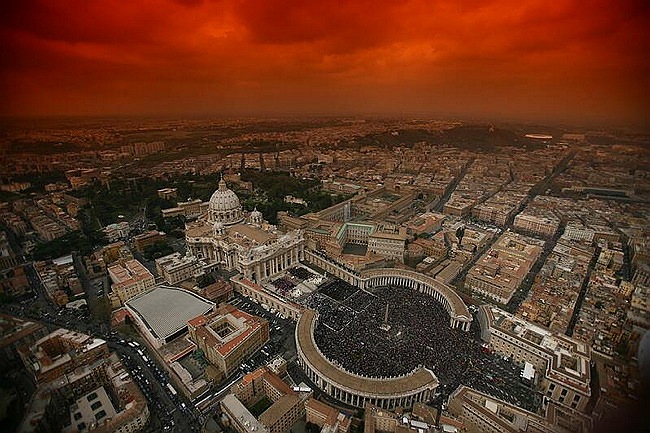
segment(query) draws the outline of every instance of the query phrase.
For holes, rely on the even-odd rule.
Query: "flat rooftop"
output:
[[[138,296],[127,302],[127,306],[141,318],[155,337],[165,339],[187,326],[187,321],[206,313],[213,309],[215,304],[189,291],[177,288],[165,286],[159,286]]]

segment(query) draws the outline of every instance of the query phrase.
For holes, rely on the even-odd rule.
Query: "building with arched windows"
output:
[[[186,233],[187,255],[200,258],[211,268],[218,267],[226,271],[236,271],[248,279],[257,283],[265,282],[273,276],[295,265],[304,258],[304,238],[301,230],[294,230],[284,233],[279,232],[276,227],[267,223],[256,209],[249,213],[245,212],[236,193],[228,188],[225,181],[221,178],[218,188],[212,195],[209,202],[207,213],[199,217],[197,221],[187,224]]]

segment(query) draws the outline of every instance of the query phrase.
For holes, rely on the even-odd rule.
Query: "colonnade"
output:
[[[275,253],[269,257],[253,261],[250,264],[246,263],[242,263],[243,273],[246,277],[253,280],[258,283],[291,267],[297,264],[304,259],[304,244],[299,244],[279,253]]]
[[[417,290],[433,297],[442,304],[450,316],[450,327],[470,331],[472,317],[463,301],[453,290],[442,283],[422,274],[412,271],[401,269],[389,268],[368,270],[360,273],[345,267],[324,255],[306,250],[305,257],[308,261],[348,283],[363,289],[379,286],[393,285],[409,287],[413,290]]]
[[[362,288],[366,288],[380,286],[400,286],[409,288],[426,294],[432,297],[442,305],[450,315],[450,327],[457,328],[468,331],[471,325],[471,320],[464,320],[458,317],[455,312],[448,299],[432,286],[416,279],[402,276],[393,276],[387,275],[372,277],[361,281]]]
[[[320,351],[314,341],[313,334],[317,321],[317,313],[312,310],[306,310],[300,318],[296,327],[296,345],[298,362],[310,380],[326,393],[332,397],[348,405],[362,408],[368,403],[390,411],[398,407],[411,407],[416,403],[429,401],[438,385],[438,380],[430,370],[420,367],[407,375],[385,378],[376,378],[361,376],[346,371],[339,367],[335,367]],[[385,390],[379,393],[380,388]],[[329,370],[330,374],[324,373]]]
[[[392,410],[398,407],[411,407],[416,403],[429,401],[431,397],[432,389],[428,388],[417,391],[408,394],[389,396],[380,396],[353,391],[341,385],[337,386],[320,375],[299,357],[299,363],[309,378],[322,390],[332,397],[348,405],[363,408],[368,403],[387,410]]]

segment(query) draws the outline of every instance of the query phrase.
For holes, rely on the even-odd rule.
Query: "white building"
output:
[[[204,264],[196,257],[192,256],[181,256],[180,253],[176,252],[155,260],[156,268],[158,275],[164,279],[168,283],[173,285],[201,275],[203,272],[203,268]]]
[[[109,242],[114,242],[118,240],[126,238],[128,236],[130,229],[129,223],[125,221],[121,221],[123,222],[110,224],[102,230],[105,234]]]
[[[112,283],[112,294],[113,302],[119,302],[119,304],[123,304],[137,295],[151,289],[155,284],[155,279],[152,273],[141,263],[137,260],[133,259],[120,264],[108,267],[108,273]]]
[[[304,258],[304,239],[302,231],[294,230],[284,233],[278,232],[275,226],[270,225],[264,221],[261,213],[255,209],[247,216],[244,212],[237,195],[227,187],[225,181],[221,179],[219,186],[210,199],[207,215],[202,215],[196,222],[188,224],[186,232],[187,255],[201,259],[209,266],[217,266],[228,271],[237,271],[246,278],[257,283],[263,282],[295,265]]]
[[[571,240],[585,240],[590,242],[593,241],[595,235],[595,231],[589,227],[577,222],[573,221],[566,225],[564,232],[562,237]]]
[[[549,399],[572,410],[585,411],[591,395],[590,383],[591,379],[590,363],[591,359],[591,349],[589,345],[562,334],[554,333],[547,329],[524,320],[496,307],[484,305],[480,307],[478,316],[481,324],[482,339],[488,343],[492,349],[503,355],[512,357],[514,361],[522,364],[529,362],[542,376],[537,383],[538,388]]]

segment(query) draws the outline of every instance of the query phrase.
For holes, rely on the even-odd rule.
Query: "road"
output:
[[[576,151],[572,150],[554,167],[553,171],[542,180],[532,187],[529,192],[516,210],[507,218],[503,227],[503,231],[512,230],[515,217],[538,195],[545,192],[552,181],[554,179],[566,169],[569,163],[575,155]],[[543,252],[530,270],[521,286],[517,290],[508,304],[507,310],[512,311],[516,310],[526,296],[534,280],[534,276],[538,273],[563,231],[563,226],[561,226],[552,239],[546,241]],[[462,291],[464,288],[464,282],[467,274],[472,267],[486,251],[488,251],[500,236],[494,236],[478,251],[471,258],[463,267],[455,278],[450,282],[453,286]]]
[[[201,423],[201,414],[194,410],[189,401],[179,393],[175,395],[165,386],[170,383],[168,373],[156,364],[154,357],[147,353],[146,347],[142,345],[131,347],[129,343],[134,344],[138,343],[122,339],[118,340],[109,336],[113,340],[108,343],[111,350],[118,354],[127,368],[131,371],[133,378],[139,386],[147,399],[150,411],[156,416],[149,424],[149,429],[144,431],[158,432],[162,430],[173,432],[191,432],[199,430]],[[146,358],[141,357],[136,350],[141,350]]]
[[[445,204],[449,199],[451,195],[461,181],[465,175],[468,169],[472,164],[476,158],[472,158],[463,166],[460,172],[456,178],[449,184],[442,196],[441,196],[433,207],[433,210],[437,212],[441,212]]]
[[[578,319],[582,304],[584,300],[588,287],[590,279],[590,276],[596,264],[601,252],[601,248],[597,246],[588,266],[586,273],[579,292],[576,301],[573,311],[572,316],[567,327],[566,335],[571,336],[573,335],[574,329]]]
[[[111,332],[107,323],[100,318],[91,317],[89,310],[83,309],[77,311],[58,308],[50,302],[40,281],[32,265],[26,266],[26,274],[34,293],[32,297],[25,298],[13,303],[0,306],[0,311],[16,316],[38,321],[46,325],[48,329],[53,330],[60,327],[77,331],[106,340],[110,349],[118,354],[145,396],[152,416],[144,432],[191,432],[200,430],[202,416],[183,396],[173,396],[164,384],[168,383],[168,377],[165,371],[156,364],[155,357],[148,354],[145,347],[138,347],[149,360],[144,360],[136,351],[137,349],[129,346],[130,341],[127,337],[121,338],[115,331]],[[86,279],[91,294],[101,287]]]

